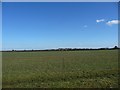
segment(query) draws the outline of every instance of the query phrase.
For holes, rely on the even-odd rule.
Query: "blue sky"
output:
[[[104,3],[82,3],[84,2],[75,3],[71,2],[71,3],[66,2],[68,3],[63,2],[59,3],[41,3],[43,2],[35,3],[31,3],[27,2],[22,3],[23,2],[19,3],[3,3],[3,10],[2,15],[3,23],[2,21],[3,26],[3,30],[2,34],[3,40],[3,50],[12,49],[43,49],[68,47],[75,48],[89,48],[108,47],[112,47],[116,45],[118,45],[118,23],[119,25],[118,18],[118,7],[116,2],[112,3],[108,2]]]

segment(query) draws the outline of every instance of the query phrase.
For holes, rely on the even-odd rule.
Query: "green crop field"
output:
[[[118,50],[87,50],[83,51],[50,51],[30,52],[3,52],[3,79],[3,88],[108,88],[117,88],[118,86]]]

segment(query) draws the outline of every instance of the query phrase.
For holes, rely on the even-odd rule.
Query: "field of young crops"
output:
[[[116,50],[88,50],[84,51],[51,51],[31,52],[3,52],[3,65],[3,88],[103,88],[107,87],[111,88],[118,87],[118,51]]]

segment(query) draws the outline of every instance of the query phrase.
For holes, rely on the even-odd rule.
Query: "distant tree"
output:
[[[116,47],[115,45],[114,49],[118,49],[117,45]]]
[[[13,49],[12,51],[14,51]]]

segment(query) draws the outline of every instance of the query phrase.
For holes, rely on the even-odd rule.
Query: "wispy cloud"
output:
[[[103,22],[105,21],[105,19],[100,19],[95,21],[98,22],[96,23]]]
[[[84,28],[87,28],[89,26],[85,25],[84,24]]]
[[[120,21],[118,20],[110,20],[112,21],[108,21],[106,24],[110,26],[114,24],[120,24]]]

